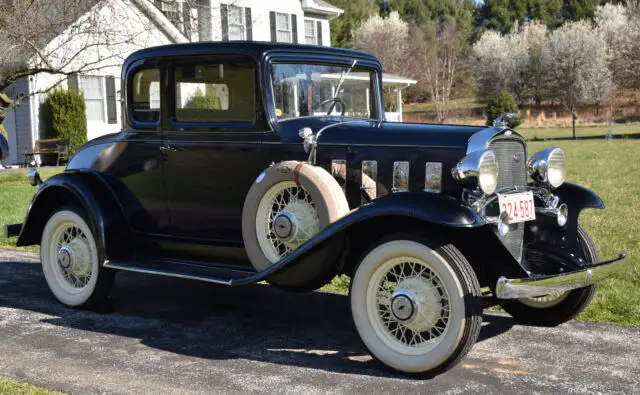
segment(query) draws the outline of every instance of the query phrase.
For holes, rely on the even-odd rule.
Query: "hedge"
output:
[[[71,155],[81,146],[87,142],[87,130],[86,107],[83,93],[74,89],[62,90],[64,89],[54,89],[48,96],[44,103],[45,111],[45,117],[49,126],[47,133],[47,138],[56,138],[69,139],[69,151]]]

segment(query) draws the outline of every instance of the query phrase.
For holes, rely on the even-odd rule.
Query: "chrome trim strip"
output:
[[[572,272],[535,278],[509,279],[503,276],[498,279],[496,286],[496,297],[500,299],[512,299],[529,298],[547,295],[554,292],[563,292],[588,286],[611,277],[615,274],[631,270],[633,262],[630,260],[625,260],[627,253],[620,253],[616,259],[606,261],[584,269]]]
[[[184,274],[178,273],[157,269],[153,269],[145,268],[137,266],[132,266],[115,263],[109,261],[105,261],[102,267],[108,268],[129,271],[143,273],[173,277],[207,282],[229,286],[232,285],[232,280],[227,280],[217,279],[212,277]]]
[[[337,180],[343,191],[343,193],[346,192],[347,168],[347,164],[346,160],[332,160],[331,165],[331,172],[332,176]]]
[[[441,193],[442,187],[442,162],[426,162],[425,167],[425,186],[423,190],[424,192],[437,193]]]
[[[378,170],[377,165],[377,161],[373,160],[363,160],[361,164],[361,186],[360,188],[368,197],[371,201],[377,197],[377,177]],[[366,203],[363,195],[361,198],[362,203]]]
[[[405,192],[409,191],[409,179],[410,165],[408,161],[395,161],[393,165],[393,176],[392,193]]]

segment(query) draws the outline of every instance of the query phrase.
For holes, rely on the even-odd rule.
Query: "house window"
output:
[[[229,40],[245,40],[246,35],[245,16],[244,8],[235,6],[228,5],[228,20]]]
[[[87,121],[105,121],[104,105],[105,101],[105,95],[103,77],[95,76],[78,76],[78,89],[84,93],[86,108]]]
[[[305,19],[304,23],[305,25],[305,44],[318,45],[318,41],[317,26],[316,21],[309,19]]]
[[[292,38],[291,19],[290,14],[280,13],[276,13],[276,27],[277,41],[279,42],[292,43]]]

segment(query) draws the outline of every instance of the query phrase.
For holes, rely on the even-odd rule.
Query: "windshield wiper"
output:
[[[332,113],[337,103],[339,94],[340,96],[340,89],[346,78],[354,68],[357,65],[358,61],[354,59],[349,69],[345,71],[344,69],[341,73],[340,79],[335,93],[335,94],[332,99],[333,103],[327,114],[329,114],[328,115]]]

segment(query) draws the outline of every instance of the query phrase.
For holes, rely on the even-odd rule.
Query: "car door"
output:
[[[131,66],[125,90],[127,103],[126,125],[124,130],[114,139],[106,149],[100,144],[95,144],[92,149],[102,150],[94,163],[88,163],[81,166],[92,168],[100,172],[118,197],[133,230],[139,235],[162,233],[169,226],[169,217],[166,202],[162,170],[160,111],[160,82],[161,70],[155,62],[145,60]]]
[[[267,127],[260,110],[260,100],[257,62],[248,56],[211,55],[206,57],[171,61],[169,65],[169,118],[163,128],[163,167],[167,199],[170,215],[170,234],[176,237],[172,248],[177,250],[185,247],[179,240],[189,243],[206,241],[200,244],[218,245],[223,244],[242,246],[241,217],[245,196],[258,175],[270,164],[269,159],[261,149],[261,134]]]

